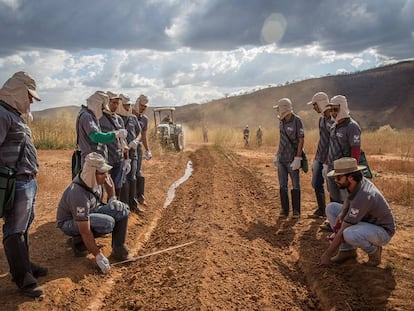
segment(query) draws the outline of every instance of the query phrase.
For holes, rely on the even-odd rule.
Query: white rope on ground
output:
[[[174,246],[161,250],[151,253],[135,257],[125,260],[118,262],[113,263],[110,265],[114,266],[119,265],[126,263],[132,262],[148,257],[159,254],[169,251],[187,246],[192,244],[196,242],[197,241],[193,241]]]

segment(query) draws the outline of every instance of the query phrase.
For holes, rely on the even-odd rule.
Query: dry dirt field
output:
[[[70,181],[70,151],[38,151],[42,169],[38,176],[39,186],[35,220],[30,232],[32,260],[50,268],[48,276],[38,279],[45,290],[44,297],[34,300],[20,296],[10,278],[2,244],[0,251],[0,310],[414,310],[414,264],[413,259],[414,213],[412,201],[407,207],[390,202],[397,220],[398,230],[391,243],[384,248],[382,265],[375,268],[363,266],[368,257],[359,251],[358,260],[327,268],[317,267],[319,256],[327,246],[326,233],[319,230],[322,219],[313,220],[307,217],[317,205],[310,185],[310,173],[302,174],[302,217],[298,220],[278,218],[280,206],[276,171],[272,164],[274,149],[222,149],[209,145],[188,145],[183,153],[156,154],[153,159],[144,163],[144,171],[147,181],[146,195],[150,205],[142,217],[131,213],[128,235],[128,245],[136,257],[178,246],[184,246],[139,259],[129,264],[114,266],[110,275],[103,276],[97,270],[92,257],[75,258],[66,244],[66,237],[55,226],[55,210],[62,191]],[[177,188],[174,199],[167,208],[163,208],[170,185],[184,175],[188,161],[192,162],[193,170],[191,177]],[[106,255],[110,254],[110,236],[98,240]],[[408,172],[406,178],[413,180],[414,172]]]

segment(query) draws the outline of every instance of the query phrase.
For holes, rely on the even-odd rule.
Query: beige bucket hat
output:
[[[366,168],[366,166],[358,165],[356,159],[351,157],[344,157],[334,161],[334,169],[329,172],[328,172],[327,176],[330,177],[347,174],[362,170]]]

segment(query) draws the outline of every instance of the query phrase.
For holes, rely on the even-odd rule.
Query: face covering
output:
[[[103,109],[109,110],[108,105],[109,101],[109,97],[103,92],[101,91],[97,91],[87,99],[87,105],[88,109],[92,111],[98,120],[103,117]]]
[[[339,105],[339,111],[335,119],[335,121],[337,124],[339,120],[344,119],[349,117],[350,111],[349,111],[346,97],[341,95],[338,95],[331,98],[331,104],[335,105]]]

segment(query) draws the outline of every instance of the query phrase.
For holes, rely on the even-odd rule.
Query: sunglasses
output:
[[[339,112],[340,108],[335,108],[337,107],[329,109],[333,112]]]

